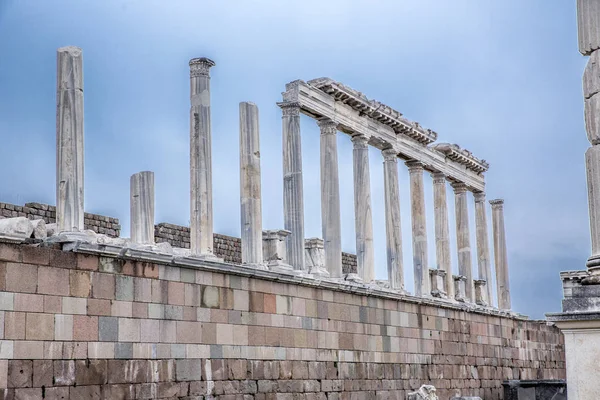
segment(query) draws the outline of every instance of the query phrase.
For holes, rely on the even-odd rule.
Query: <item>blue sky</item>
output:
[[[215,232],[239,236],[238,102],[254,101],[260,110],[264,229],[282,228],[281,113],[275,104],[288,81],[329,76],[401,111],[406,117],[438,132],[440,142],[455,142],[492,164],[486,176],[488,198],[504,197],[514,309],[537,318],[560,309],[561,289],[559,270],[583,269],[590,250],[583,152],[588,146],[583,124],[581,78],[586,59],[577,52],[575,2],[539,0],[483,1],[479,0],[299,1],[152,1],[0,0],[0,201],[22,204],[28,201],[55,203],[55,92],[56,48],[72,44],[84,49],[86,211],[120,217],[124,236],[129,234],[129,175],[142,170],[156,171],[156,221],[189,224],[189,58],[205,56],[217,62],[212,71],[214,213]],[[319,132],[314,120],[302,118],[306,237],[321,236],[318,150]],[[351,141],[341,133],[338,140],[342,205],[343,249],[354,252],[354,230]],[[374,148],[370,153],[377,278],[386,278],[382,156]],[[406,286],[412,290],[412,265],[408,173],[400,162],[400,181]],[[426,175],[430,263],[435,266],[431,179]],[[471,199],[472,248],[475,254],[473,203]],[[450,215],[454,215],[452,191],[448,190]],[[456,272],[456,246],[453,238],[453,266]]]

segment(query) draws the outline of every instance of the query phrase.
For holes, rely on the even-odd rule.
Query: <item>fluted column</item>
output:
[[[490,306],[493,306],[492,275],[489,248],[489,242],[485,200],[486,198],[485,192],[474,192],[476,227],[477,255],[478,263],[478,279],[486,281],[485,289],[487,293],[487,301]]]
[[[440,172],[436,172],[432,174],[433,182],[434,204],[435,237],[436,247],[436,254],[437,268],[446,272],[445,277],[445,288],[448,298],[454,299],[454,282],[451,263],[448,214],[446,188],[446,176]]]
[[[331,120],[327,119],[317,121],[321,131],[320,142],[321,204],[322,224],[322,231],[324,242],[325,264],[331,278],[342,278],[341,235],[340,202],[337,147],[337,124]]]
[[[203,255],[211,256],[213,252],[213,219],[212,196],[212,170],[211,137],[210,83],[209,69],[216,64],[208,58],[195,58],[189,61],[190,71],[190,97],[191,101],[190,118],[190,169],[191,185],[190,240],[191,254],[196,256]]]
[[[261,201],[261,184],[259,122],[258,108],[255,104],[248,102],[241,102],[239,107],[240,135],[239,139],[240,149],[240,193],[241,215],[241,236],[242,264],[247,266],[266,269],[263,256],[262,210]]]
[[[416,296],[430,296],[430,291],[428,265],[426,219],[424,194],[423,177],[424,165],[418,161],[415,160],[406,162],[409,170],[410,180],[411,208],[412,230],[413,258],[415,293]]]
[[[58,232],[83,231],[84,227],[84,110],[83,87],[83,71],[82,50],[77,47],[70,46],[57,49],[57,86],[56,139],[57,143],[56,158],[56,219]]]
[[[507,250],[505,232],[503,199],[489,200],[492,207],[492,218],[494,249],[494,253],[496,272],[498,303],[498,308],[504,310],[511,310],[510,287],[507,254]]]
[[[389,283],[392,289],[404,290],[403,254],[402,249],[401,224],[399,189],[398,179],[397,152],[393,149],[384,149],[382,152],[384,159],[383,167],[384,173],[385,214],[387,260],[387,267]]]
[[[459,274],[466,277],[466,287],[465,291],[467,299],[471,302],[475,302],[474,293],[474,288],[472,272],[472,267],[470,239],[468,211],[467,194],[467,186],[463,183],[454,183],[452,185],[455,195],[456,233],[457,241]]]
[[[303,193],[302,160],[300,120],[300,104],[295,102],[283,102],[277,104],[282,110],[283,171],[284,180],[283,187],[284,228],[292,233],[286,239],[287,262],[296,270],[305,270],[304,239],[304,216]]]
[[[136,244],[150,244],[154,243],[154,218],[155,212],[154,189],[154,173],[150,171],[144,171],[132,175],[130,179],[130,232],[132,242]]]
[[[373,233],[371,204],[370,193],[370,183],[368,145],[368,138],[362,134],[356,134],[352,136],[353,148],[354,199],[356,244],[357,271],[360,278],[366,283],[374,281],[375,277],[374,264]]]

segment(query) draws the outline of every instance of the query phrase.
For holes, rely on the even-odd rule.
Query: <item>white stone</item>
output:
[[[499,199],[489,201],[492,206],[492,217],[495,265],[496,269],[497,294],[498,298],[498,308],[502,310],[511,310],[511,305],[510,286],[505,232],[504,217],[504,200]]]
[[[487,292],[486,297],[486,301],[488,305],[493,306],[492,277],[491,262],[490,258],[488,229],[486,211],[485,192],[476,192],[474,194],[475,208],[477,253],[478,267],[478,279],[486,281],[486,288]]]
[[[52,236],[58,233],[57,230],[58,228],[56,223],[49,223],[51,224],[46,224],[47,236],[48,237]]]
[[[466,296],[466,281],[467,281],[466,277],[459,275],[455,275],[453,276],[454,284],[454,291],[455,295],[454,299],[460,302],[464,302],[468,301],[468,300]]]
[[[578,34],[579,50],[582,55],[590,55],[595,50],[600,49],[600,3],[596,0],[577,0],[577,18]]]
[[[452,183],[455,195],[456,232],[457,242],[459,274],[466,278],[466,285],[465,290],[467,301],[474,303],[475,299],[473,286],[472,263],[471,257],[470,236],[468,213],[467,192],[467,186],[463,183]]]
[[[447,291],[445,287],[446,285],[446,271],[439,269],[430,269],[429,272],[430,278],[431,296],[439,298],[447,298]]]
[[[436,253],[437,269],[442,270],[446,272],[445,277],[446,281],[445,286],[448,298],[454,299],[454,284],[452,270],[450,249],[449,228],[446,187],[446,177],[442,172],[432,173],[434,200],[434,213],[435,233]]]
[[[25,217],[16,217],[12,218],[8,218],[0,220],[0,235],[24,239],[29,238],[32,236],[34,229],[32,221]]]
[[[286,253],[286,244],[285,240],[289,236],[291,232],[286,230],[267,230],[263,232],[263,250],[264,260],[267,264],[270,270],[280,272],[294,272],[292,271],[303,272],[300,270],[295,270],[285,261]]]
[[[436,388],[431,385],[422,385],[417,392],[407,393],[407,400],[437,400],[439,399],[436,393]]]
[[[484,280],[474,280],[475,302],[477,305],[484,306],[489,306],[487,287],[487,282]]]
[[[47,230],[45,222],[43,219],[37,219],[31,221],[33,228],[33,237],[37,239],[43,239],[47,237]]]
[[[397,290],[404,291],[404,276],[401,225],[401,220],[399,190],[397,161],[398,159],[397,154],[394,149],[384,149],[382,153],[384,160],[383,166],[384,174],[385,211],[387,262],[388,281],[391,288]]]
[[[423,164],[418,161],[409,161],[405,163],[409,168],[410,182],[411,208],[413,257],[415,292],[415,296],[429,296],[430,292],[428,268],[427,231],[423,179]]]
[[[317,238],[309,238],[305,240],[305,255],[306,265],[310,274],[316,277],[323,278],[329,277],[329,273],[325,267],[325,259],[324,246],[323,239]]]
[[[154,218],[155,212],[154,189],[154,173],[150,171],[144,171],[132,175],[130,179],[130,219],[131,241],[136,244],[150,244],[154,243]]]

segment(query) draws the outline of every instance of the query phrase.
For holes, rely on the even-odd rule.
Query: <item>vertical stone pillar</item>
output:
[[[56,182],[56,219],[58,232],[84,231],[84,110],[83,87],[83,67],[82,50],[77,47],[70,46],[57,49],[57,110],[56,129],[57,135]]]
[[[415,292],[415,296],[430,296],[427,241],[425,205],[424,195],[423,176],[424,164],[418,161],[414,160],[406,162],[409,170],[410,180],[411,208],[412,229],[413,257]]]
[[[384,159],[383,167],[384,173],[385,211],[386,240],[387,256],[387,267],[389,284],[392,289],[404,290],[403,259],[401,229],[401,220],[399,191],[397,159],[397,152],[393,149],[384,149],[382,152]]]
[[[321,202],[322,230],[324,242],[325,264],[331,278],[342,278],[341,233],[340,202],[337,145],[337,125],[334,121],[327,119],[317,121],[321,131],[320,142],[320,163],[321,185]]]
[[[130,179],[130,226],[132,243],[137,244],[150,244],[154,243],[154,218],[155,212],[154,189],[154,173],[150,171],[144,171],[132,175]]]
[[[432,174],[433,182],[434,204],[435,237],[436,247],[436,254],[437,268],[446,272],[445,277],[445,288],[449,299],[454,299],[454,281],[452,271],[450,250],[449,227],[447,202],[446,187],[446,176],[440,172],[436,172]]]
[[[474,292],[474,288],[472,272],[472,266],[470,240],[467,195],[467,186],[463,183],[459,182],[452,184],[455,194],[455,206],[456,228],[459,274],[466,278],[466,285],[465,292],[467,300],[471,302],[475,302]]]
[[[300,123],[300,104],[295,102],[283,102],[278,104],[282,111],[283,173],[284,179],[283,186],[284,228],[292,233],[286,239],[287,262],[296,270],[305,270],[304,239],[304,216],[303,193],[302,160]]]
[[[360,278],[366,283],[375,281],[373,238],[372,215],[370,193],[370,183],[368,145],[368,139],[366,135],[360,134],[352,135],[353,150],[354,201],[357,267],[357,271]]]
[[[489,200],[492,207],[492,219],[495,263],[496,271],[497,290],[498,300],[498,308],[504,310],[511,310],[511,305],[507,251],[505,234],[504,217],[504,207],[503,209],[504,200],[501,199]]]
[[[477,255],[478,261],[478,279],[486,281],[485,289],[487,292],[487,301],[490,306],[493,306],[492,275],[489,248],[488,228],[487,223],[485,196],[485,192],[474,192],[476,227]]]
[[[263,247],[261,192],[260,149],[259,119],[257,106],[249,102],[242,102],[239,106],[240,135],[239,139],[240,151],[240,193],[241,215],[241,237],[242,265],[258,268],[264,268]]]
[[[195,58],[190,60],[190,97],[191,101],[190,118],[190,170],[191,184],[190,241],[191,255],[196,256],[206,256],[211,257],[213,253],[213,219],[212,196],[212,166],[211,133],[210,86],[210,78],[209,71],[215,64],[212,60],[205,58]]]

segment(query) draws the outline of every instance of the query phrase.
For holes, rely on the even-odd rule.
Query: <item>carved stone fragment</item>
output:
[[[407,393],[407,400],[439,400],[439,399],[436,393],[436,388],[431,385],[422,385],[417,392]]]

